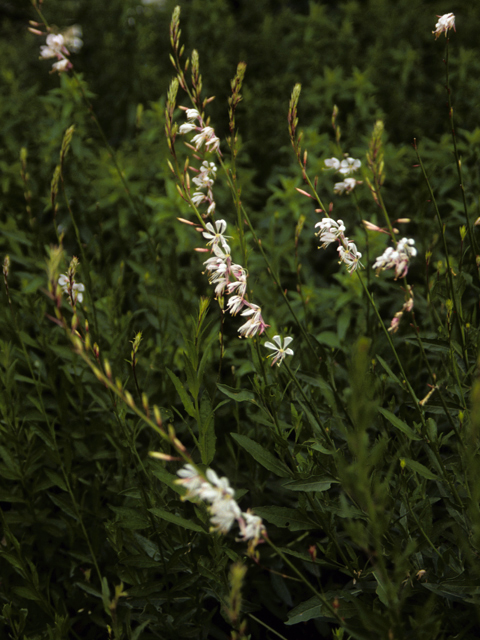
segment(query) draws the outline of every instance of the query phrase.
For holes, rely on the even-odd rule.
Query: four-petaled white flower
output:
[[[361,165],[361,161],[359,159],[355,159],[350,157],[348,157],[341,161],[340,165],[339,172],[344,175],[349,175],[353,173],[359,169]]]
[[[328,168],[332,168],[337,171],[340,167],[340,161],[336,158],[333,157],[325,160],[324,163]]]
[[[67,274],[63,274],[59,276],[58,281],[59,286],[61,287],[64,293],[68,295],[68,296],[73,307],[78,303],[83,303],[83,293],[85,290],[84,284],[74,282],[73,277],[71,283]]]
[[[340,257],[340,261],[345,263],[349,272],[349,273],[353,273],[359,266],[362,267],[363,265],[359,262],[362,255],[357,249],[356,245],[352,242],[348,241],[346,249],[342,244],[337,249]]]
[[[455,17],[453,13],[449,13],[441,16],[436,15],[439,19],[435,26],[435,31],[431,32],[435,35],[436,40],[444,32],[446,37],[448,32],[451,28],[456,32],[455,25]]]
[[[347,178],[341,182],[335,183],[334,188],[334,192],[340,195],[344,193],[350,193],[356,187],[357,181],[353,178]]]
[[[65,55],[69,55],[69,52],[65,45],[64,37],[60,34],[55,34],[49,33],[46,38],[46,45],[42,45],[40,48],[40,55],[43,59],[47,59],[55,57],[59,58],[63,58]]]
[[[224,234],[227,228],[227,224],[225,220],[216,220],[215,223],[215,229],[210,222],[206,223],[206,227],[207,231],[205,231],[201,234],[209,241],[206,245],[216,245],[221,244],[223,249],[226,254],[230,254],[230,248],[226,240],[226,236]]]
[[[276,335],[272,338],[276,344],[268,341],[264,343],[265,347],[274,351],[275,352],[266,357],[273,357],[271,364],[272,367],[276,363],[278,367],[287,355],[294,356],[294,351],[287,346],[293,341],[293,338],[288,336],[284,338],[283,343],[280,335]]]

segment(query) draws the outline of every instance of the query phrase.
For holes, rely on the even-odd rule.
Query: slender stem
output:
[[[475,257],[478,249],[469,219],[468,209],[463,181],[461,162],[457,146],[454,119],[454,114],[451,99],[451,90],[449,80],[449,39],[447,37],[445,58],[446,76],[446,89],[448,101],[449,117],[457,171],[464,209],[467,229],[472,250],[473,265],[474,263],[476,269],[478,269]]]
[[[458,304],[453,281],[452,268],[450,262],[449,254],[445,234],[445,227],[442,221],[435,197],[417,146],[416,141],[414,141],[414,146],[418,161],[420,166],[429,191],[430,197],[434,207],[444,248],[447,270],[447,276],[449,284],[457,322],[461,335],[463,358],[466,369],[468,372],[468,358],[465,339],[463,318],[461,308]]]

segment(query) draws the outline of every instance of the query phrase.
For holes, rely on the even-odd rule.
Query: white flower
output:
[[[69,53],[65,46],[65,42],[64,37],[60,34],[51,34],[51,33],[47,35],[46,41],[46,45],[41,46],[40,50],[40,54],[43,59],[54,58],[52,57],[62,58]]]
[[[235,295],[230,297],[227,303],[227,307],[231,315],[235,315],[242,309],[244,305],[244,301],[243,297],[239,295]],[[230,293],[230,284],[227,288],[228,293]]]
[[[333,157],[324,161],[325,165],[329,168],[333,168],[334,170],[338,170],[340,167],[340,161]]]
[[[186,113],[187,120],[191,121],[196,119],[200,119],[200,115],[197,109],[188,109],[187,108]]]
[[[65,72],[69,70],[73,67],[72,63],[66,58],[63,58],[57,62],[52,65],[52,72],[56,71],[57,73]]]
[[[185,499],[190,499],[195,497],[199,495],[199,491],[201,487],[205,480],[200,476],[195,468],[190,464],[186,464],[183,468],[177,471],[177,475],[181,477],[176,482],[185,486],[188,490],[187,494],[185,494]]]
[[[357,181],[353,178],[347,178],[341,182],[335,183],[334,188],[334,193],[341,194],[345,193],[349,193],[356,187]]]
[[[347,266],[348,273],[353,273],[359,266],[363,266],[359,261],[362,256],[362,254],[357,250],[356,245],[352,242],[348,241],[347,248],[342,245],[340,245],[337,249],[340,257],[340,261],[344,262]]]
[[[226,236],[224,236],[227,227],[227,223],[223,220],[216,220],[215,223],[215,229],[212,224],[213,223],[207,222],[206,227],[207,231],[205,231],[201,234],[209,241],[206,245],[216,245],[221,244],[224,251],[228,254],[230,253],[230,248],[226,240]]]
[[[179,131],[180,134],[186,134],[196,129],[196,125],[192,123],[185,123],[180,126]]]
[[[78,303],[83,303],[83,293],[85,289],[84,285],[80,283],[75,283],[72,278],[71,293],[70,295],[70,280],[67,274],[63,274],[59,276],[58,281],[59,286],[62,288],[63,292],[69,296],[72,305],[74,306]]]
[[[247,322],[238,329],[239,333],[244,337],[248,338],[252,337],[258,333],[261,334],[267,326],[264,321],[261,314],[261,307],[252,303],[248,303],[248,308],[240,314],[243,316],[252,316]]]
[[[294,352],[291,348],[287,348],[289,344],[294,340],[290,337],[285,337],[282,344],[282,339],[280,335],[276,335],[272,338],[276,344],[268,341],[264,343],[265,347],[274,351],[275,352],[266,357],[273,357],[271,364],[272,367],[276,363],[278,367],[287,355],[294,356]]]
[[[444,32],[446,37],[448,32],[451,28],[456,32],[455,25],[455,17],[453,13],[449,13],[441,16],[436,15],[439,19],[435,26],[435,31],[431,32],[435,35],[436,40]]]
[[[388,247],[381,256],[378,257],[373,265],[373,268],[379,270],[384,270],[392,268],[395,268],[395,279],[406,276],[408,272],[410,258],[417,256],[417,251],[414,245],[416,240],[412,239],[402,238],[397,244],[396,249]]]
[[[345,230],[345,227],[342,220],[336,221],[330,218],[324,218],[314,226],[319,227],[319,231],[316,233],[320,242],[324,243],[319,247],[324,249],[330,244],[342,236]]]
[[[214,131],[212,127],[204,127],[197,135],[192,138],[192,142],[195,146],[197,151],[200,149],[204,142],[214,136]]]
[[[348,157],[340,162],[340,167],[339,172],[344,175],[348,175],[356,171],[361,165],[361,161],[350,157]]]
[[[253,515],[248,511],[241,514],[241,518],[238,521],[241,533],[241,537],[243,541],[252,540],[258,541],[261,536],[265,531],[262,519],[260,517]]]
[[[241,511],[236,501],[233,498],[227,497],[215,500],[210,507],[212,530],[225,534],[230,530],[235,520],[241,517]]]
[[[194,192],[194,193],[192,197],[192,201],[195,206],[197,206],[202,203],[206,200],[206,197],[204,193],[200,191]]]

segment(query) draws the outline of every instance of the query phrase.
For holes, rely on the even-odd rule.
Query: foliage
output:
[[[48,75],[49,60],[37,60],[39,37],[24,31],[27,19],[39,20],[28,2],[3,10],[2,83],[10,96],[1,103],[1,250],[4,266],[0,367],[1,635],[16,640],[194,638],[305,637],[429,639],[478,638],[480,527],[478,329],[479,130],[474,119],[478,102],[475,6],[459,3],[456,34],[433,39],[434,15],[450,8],[431,3],[383,1],[299,4],[216,0],[184,2],[172,22],[174,77],[167,51],[172,5],[113,0],[108,6],[78,1],[45,0],[41,12],[60,27],[82,22],[85,46],[73,59],[74,72]],[[267,332],[239,340],[238,328],[252,317],[228,314],[226,289],[215,297],[205,264],[206,202],[194,201],[193,179],[204,158],[219,165],[213,189],[216,220],[226,219],[228,243],[248,285],[242,311],[260,304]],[[262,518],[267,531],[260,544],[211,531],[210,509],[201,499],[185,500],[185,489],[174,480],[181,461],[228,476],[240,506]],[[356,270],[331,246],[319,250],[313,227],[325,216],[342,221],[364,267]],[[188,121],[179,106],[198,109],[197,132],[209,123],[221,142],[221,154],[191,147],[193,133],[182,135],[177,128]],[[384,250],[405,236],[415,239],[417,254],[396,272],[372,268]],[[324,160],[346,155],[363,161],[352,194],[332,193],[341,176],[326,168]],[[264,336],[293,336],[293,354],[270,368]],[[68,271],[85,289],[62,291],[57,278]],[[330,243],[347,249],[344,234]]]

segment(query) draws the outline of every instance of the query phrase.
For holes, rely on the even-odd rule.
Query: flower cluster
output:
[[[347,157],[341,161],[333,157],[324,161],[326,167],[331,168],[343,175],[347,176],[353,173],[359,169],[361,165],[361,161],[357,159],[351,157]]]
[[[453,13],[449,13],[441,16],[436,15],[439,19],[435,26],[435,31],[431,32],[435,35],[435,40],[444,32],[446,37],[448,32],[452,28],[455,32],[455,17]]]
[[[380,257],[378,257],[373,265],[373,268],[379,271],[395,268],[395,280],[406,276],[408,272],[410,258],[415,257],[417,253],[415,246],[415,240],[413,239],[402,238],[397,244],[396,249],[392,247],[388,247]]]
[[[350,274],[360,267],[364,266],[359,262],[362,255],[357,249],[356,245],[352,242],[344,235],[345,227],[342,220],[334,220],[330,218],[324,218],[314,226],[319,228],[316,234],[321,244],[320,248],[325,249],[332,243],[336,241],[340,244],[337,249],[341,261],[345,263]]]
[[[198,132],[192,139],[191,141],[197,151],[199,151],[204,144],[207,151],[215,152],[220,150],[220,139],[216,136],[213,128],[205,125],[201,116],[197,109],[186,109],[186,114],[188,122],[180,126],[179,131],[180,134],[186,134],[194,130]],[[194,123],[198,120],[198,124]]]
[[[192,464],[185,464],[176,474],[181,477],[175,482],[184,486],[188,490],[183,499],[192,500],[199,498],[205,502],[209,503],[210,518],[212,525],[211,530],[226,534],[231,528],[234,522],[237,521],[243,541],[249,541],[249,552],[253,551],[266,531],[261,518],[249,512],[242,512],[234,497],[234,491],[230,486],[228,479],[224,477],[220,478],[212,469],[208,468],[203,477]]]
[[[216,205],[213,195],[212,189],[216,175],[217,168],[213,162],[204,161],[199,170],[193,169],[199,173],[193,179],[196,189],[192,197],[192,202],[197,206],[205,202],[209,204],[206,215],[210,215],[215,211]],[[205,193],[201,190],[206,190]]]
[[[47,59],[55,58],[58,60],[52,66],[52,72],[56,72],[60,73],[65,72],[73,68],[72,64],[68,58],[70,55],[70,51],[77,53],[83,45],[82,37],[82,31],[80,25],[74,25],[60,33],[50,33],[46,34],[46,44],[40,47],[40,59]],[[29,30],[37,35],[45,35],[45,33],[33,27],[41,27],[39,23],[32,21],[31,20]]]
[[[83,293],[85,289],[84,285],[80,283],[76,283],[74,279],[74,272],[73,274],[69,268],[69,271],[65,274],[60,275],[58,279],[58,285],[63,289],[63,293],[67,295],[72,306],[75,307],[77,303],[83,303]]]
[[[228,236],[224,235],[228,224],[223,220],[217,220],[214,227],[212,223],[207,223],[203,236],[210,242],[206,243],[212,247],[213,256],[204,262],[210,283],[215,285],[215,294],[217,298],[226,294],[231,295],[226,306],[231,315],[239,313],[248,319],[238,330],[241,336],[248,338],[263,332],[268,325],[264,322],[261,311],[261,307],[247,301],[245,297],[247,288],[247,271],[240,265],[233,263],[230,253],[230,248],[227,241]]]
[[[333,157],[324,161],[326,167],[333,169],[344,176],[349,176],[358,170],[361,165],[361,161],[347,156],[342,161],[338,160],[337,158]],[[341,195],[344,193],[350,193],[354,189],[356,185],[362,183],[356,179],[347,177],[341,182],[337,182],[334,186],[334,193]]]

